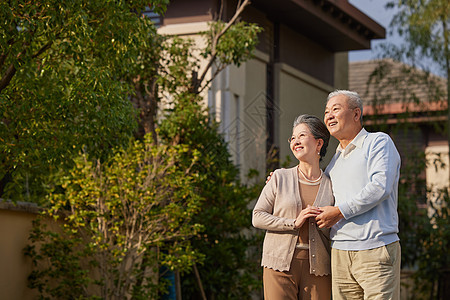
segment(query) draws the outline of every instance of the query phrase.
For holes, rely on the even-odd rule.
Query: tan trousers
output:
[[[290,270],[281,272],[268,268],[264,268],[263,272],[264,292],[264,300],[304,300],[308,299],[315,300],[331,300],[331,276],[317,276],[310,274],[309,257],[309,251],[296,249],[291,263]]]
[[[388,245],[374,249],[357,251],[349,251],[332,249],[331,266],[332,264],[332,292],[334,300],[355,299],[389,299],[396,300],[400,299],[400,271],[401,249],[398,241]]]

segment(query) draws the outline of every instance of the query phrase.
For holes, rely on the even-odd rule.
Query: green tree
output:
[[[260,190],[256,185],[251,189],[239,181],[239,171],[232,161],[223,137],[217,134],[217,125],[201,106],[199,97],[195,94],[187,93],[178,97],[173,113],[160,125],[161,140],[177,141],[201,153],[200,158],[193,168],[201,174],[196,182],[196,190],[205,200],[199,212],[193,219],[204,226],[204,231],[191,239],[192,247],[204,255],[204,259],[194,266],[194,273],[182,273],[182,294],[184,299],[247,299],[251,297],[251,292],[257,289],[260,285],[255,276],[260,270],[258,261],[260,257],[252,255],[251,251],[255,244],[259,246],[261,241],[247,231],[250,226],[251,214],[249,204],[258,194]]]
[[[32,26],[18,26],[17,14],[27,20],[32,12],[37,12],[33,20],[40,32],[38,36],[51,44],[29,60],[15,62],[5,43],[4,55],[16,69],[0,94],[11,108],[16,102],[10,101],[20,95],[23,103],[33,101],[29,106],[32,113],[37,105],[43,108],[30,118],[38,126],[43,126],[42,139],[33,131],[21,139],[25,143],[22,150],[13,143],[2,145],[12,156],[3,158],[8,176],[5,195],[27,195],[30,191],[49,206],[45,215],[64,220],[61,231],[47,230],[44,222],[36,223],[31,237],[32,243],[27,252],[36,264],[29,283],[41,292],[41,297],[112,298],[112,294],[153,298],[165,288],[158,269],[163,266],[182,272],[186,282],[192,279],[198,283],[198,290],[185,292],[194,297],[200,291],[209,295],[228,295],[235,298],[247,297],[254,283],[252,267],[257,268],[257,263],[252,262],[247,250],[254,239],[242,231],[249,227],[250,211],[247,205],[252,194],[238,179],[238,171],[229,158],[227,147],[208,113],[200,104],[200,92],[208,86],[206,76],[214,65],[219,71],[231,63],[238,65],[251,57],[260,29],[256,25],[238,21],[238,17],[249,1],[241,2],[235,16],[228,22],[214,22],[205,36],[209,46],[200,53],[210,63],[202,70],[191,41],[157,35],[151,20],[138,16],[146,4],[159,13],[164,12],[166,1],[126,1],[77,3],[55,2],[41,2],[25,6],[15,3],[12,15],[2,6],[12,38],[18,36]],[[28,111],[22,109],[8,118],[3,129],[10,140],[17,135],[9,124],[13,120],[27,119]],[[59,143],[52,148],[53,153],[31,145],[44,145],[52,134]],[[42,89],[27,99],[27,76],[36,81],[33,87]],[[137,224],[142,225],[140,238],[134,240],[126,233]],[[167,111],[159,106],[165,94],[171,95]],[[61,104],[66,110],[60,114],[47,114],[47,106],[59,113]],[[132,134],[138,139],[132,146],[126,146]],[[24,130],[23,121],[17,121],[16,130]],[[201,278],[208,278],[208,288],[203,288]],[[30,44],[42,41],[31,35]],[[46,25],[46,19],[54,21],[53,28]],[[165,170],[159,173],[152,169],[160,166]],[[105,107],[115,99],[115,106]],[[62,35],[50,36],[59,30]],[[135,115],[131,103],[138,109]],[[28,158],[17,164],[18,158]],[[144,230],[149,237],[142,237]],[[151,224],[161,225],[154,229]]]
[[[386,8],[396,8],[397,12],[390,24],[390,34],[395,33],[401,37],[403,42],[399,44],[384,43],[381,47],[380,56],[391,60],[382,60],[368,81],[375,111],[387,103],[398,102],[403,104],[405,112],[396,116],[396,124],[386,124],[383,119],[376,115],[373,121],[377,127],[390,132],[399,147],[403,147],[402,168],[399,192],[400,235],[402,243],[402,265],[414,270],[415,288],[414,295],[419,299],[447,299],[449,291],[443,289],[449,283],[448,238],[449,231],[448,222],[448,184],[433,201],[430,197],[430,189],[426,185],[424,171],[426,167],[434,167],[438,169],[449,163],[438,156],[432,161],[427,161],[423,148],[415,148],[410,144],[402,145],[402,137],[418,136],[422,129],[411,122],[412,118],[419,116],[423,118],[441,116],[441,112],[433,112],[427,109],[431,104],[440,105],[446,115],[447,122],[430,122],[425,125],[437,132],[446,134],[450,144],[450,128],[449,67],[450,53],[449,44],[450,6],[448,1],[436,0],[412,1],[391,1]],[[435,76],[431,71],[443,75],[445,79]],[[429,208],[423,209],[424,203]],[[414,111],[421,107],[420,112]]]
[[[391,21],[391,32],[396,32],[404,41],[402,45],[384,44],[383,55],[405,62],[413,66],[424,70],[430,72],[432,66],[436,67],[439,71],[439,75],[443,75],[447,80],[446,90],[450,91],[450,3],[445,0],[410,0],[406,1],[392,1],[387,4],[387,8],[397,7],[398,12]],[[450,146],[450,110],[448,110],[447,133],[448,141]],[[447,106],[450,107],[450,93],[447,92]]]
[[[217,133],[218,127],[203,105],[199,93],[207,87],[212,79],[204,82],[207,73],[214,64],[216,72],[211,76],[213,78],[229,64],[239,65],[251,57],[260,28],[255,25],[242,22],[233,23],[249,1],[244,1],[229,22],[213,22],[209,31],[205,33],[208,45],[200,55],[209,60],[207,66],[201,69],[197,61],[188,55],[188,59],[180,59],[177,53],[189,53],[192,47],[188,40],[171,39],[166,57],[171,57],[164,68],[166,75],[162,85],[174,96],[172,106],[158,128],[161,143],[185,144],[201,153],[200,160],[192,167],[201,174],[196,183],[197,191],[205,200],[200,211],[193,219],[204,226],[204,231],[191,239],[192,247],[204,255],[204,259],[193,265],[193,272],[183,273],[181,277],[183,299],[245,299],[250,297],[252,291],[261,285],[254,277],[259,271],[259,265],[251,251],[252,247],[261,243],[259,239],[245,231],[250,227],[251,211],[248,207],[250,201],[255,198],[258,187],[248,187],[240,182],[238,169],[233,165],[223,137]],[[186,78],[186,73],[193,75]],[[203,278],[207,284],[203,284]]]
[[[0,5],[1,32],[0,47],[0,114],[1,160],[0,183],[2,197],[16,200],[39,201],[45,193],[48,178],[61,167],[73,167],[72,157],[83,149],[97,157],[106,157],[115,146],[126,146],[136,127],[136,114],[129,100],[134,88],[129,78],[136,74],[142,44],[156,36],[156,30],[149,19],[139,17],[137,13],[144,9],[149,1],[59,1],[48,0],[26,2],[2,1]],[[166,0],[151,1],[152,8],[157,12],[164,12]]]
[[[111,299],[126,299],[132,295],[133,299],[144,299],[155,298],[161,287],[159,268],[160,263],[172,269],[186,270],[199,256],[190,247],[188,238],[198,233],[202,226],[191,221],[200,208],[201,198],[193,183],[200,174],[191,167],[198,161],[199,153],[186,146],[156,146],[148,135],[144,142],[136,141],[124,150],[119,150],[106,163],[93,162],[85,155],[76,160],[76,165],[68,175],[59,178],[59,184],[65,189],[63,193],[57,190],[47,196],[52,207],[43,214],[63,222],[61,233],[46,230],[45,223],[35,225],[31,237],[32,243],[26,252],[32,259],[36,267],[30,276],[30,286],[38,289],[42,297],[73,299],[86,298]],[[183,168],[179,168],[180,156],[190,156],[190,164]]]

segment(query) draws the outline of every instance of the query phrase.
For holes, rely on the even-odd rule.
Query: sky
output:
[[[368,60],[376,58],[374,49],[377,44],[388,41],[393,42],[395,38],[388,36],[387,30],[390,22],[395,12],[393,8],[388,10],[384,7],[389,0],[348,0],[351,4],[367,15],[372,19],[381,25],[386,29],[386,39],[376,40],[371,41],[371,50],[349,51],[349,62],[355,61]]]

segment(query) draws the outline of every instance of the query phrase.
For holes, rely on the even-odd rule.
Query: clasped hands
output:
[[[314,217],[316,221],[319,228],[330,228],[340,220],[343,216],[339,208],[334,206],[315,207],[313,206],[307,205],[307,207],[301,211],[301,213],[297,217],[295,223],[295,228],[300,228],[309,217]],[[274,172],[270,172],[270,174],[266,180],[266,184],[270,179]]]
[[[330,206],[319,207],[315,207],[307,204],[307,207],[303,209],[297,217],[295,223],[295,227],[298,228],[302,226],[307,219],[312,217],[316,220],[318,228],[330,228],[339,221],[343,217],[338,207]]]

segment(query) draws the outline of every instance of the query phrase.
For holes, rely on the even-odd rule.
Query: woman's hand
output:
[[[268,183],[270,179],[273,174],[273,172],[269,172],[271,173],[267,176],[265,184],[266,183],[267,184]]]
[[[320,208],[309,205],[307,205],[307,207],[303,209],[297,217],[295,223],[295,228],[300,228],[305,222],[308,218],[313,217],[315,218],[317,216],[321,213],[322,213],[322,210]]]

